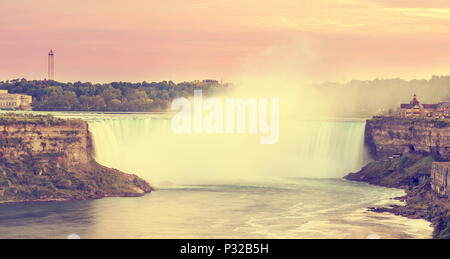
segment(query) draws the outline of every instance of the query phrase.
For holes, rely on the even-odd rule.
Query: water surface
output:
[[[71,234],[76,234],[84,238],[364,238],[375,234],[383,238],[430,238],[432,230],[425,220],[412,220],[386,213],[376,213],[367,211],[368,206],[396,203],[391,197],[402,195],[403,191],[332,179],[294,179],[288,178],[269,181],[244,185],[233,183],[224,185],[179,186],[158,190],[141,198],[109,198],[91,201],[14,204],[0,205],[0,238],[65,238]]]
[[[74,233],[84,238],[365,238],[370,235],[377,235],[383,238],[430,238],[432,230],[427,221],[407,219],[389,214],[379,214],[366,211],[368,207],[396,202],[390,198],[404,195],[403,191],[372,186],[341,180],[344,175],[359,170],[368,160],[364,146],[364,120],[303,120],[289,119],[280,121],[280,139],[276,145],[260,145],[258,135],[177,135],[171,132],[170,114],[110,114],[88,113],[53,113],[57,116],[67,118],[81,118],[87,121],[92,134],[96,160],[101,164],[135,174],[149,181],[158,190],[141,198],[113,198],[91,201],[13,204],[0,205],[0,238],[64,238]]]

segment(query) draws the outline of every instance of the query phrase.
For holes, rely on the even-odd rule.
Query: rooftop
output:
[[[423,106],[423,108],[430,109],[434,109],[438,107],[438,104],[422,104]]]

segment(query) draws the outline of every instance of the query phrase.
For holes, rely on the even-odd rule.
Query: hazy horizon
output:
[[[102,81],[89,81],[82,79],[76,79],[68,81],[60,80],[56,79],[55,82],[64,84],[82,82],[80,83],[103,84],[109,84],[117,82],[133,83],[134,84],[145,82],[150,83],[157,83],[165,81],[171,81],[176,84],[186,82],[190,82],[206,80],[208,79],[217,80],[221,83],[221,79],[223,84],[232,84],[236,82],[232,81],[227,81],[223,79],[214,78],[198,77],[200,78],[186,79],[182,79],[176,80],[166,79],[162,78],[157,80],[153,80],[153,78],[150,78],[142,80],[133,80],[129,81],[123,80],[118,80],[110,81],[112,80]],[[428,77],[416,78],[403,78],[397,77],[375,78],[369,78],[365,79],[359,78],[349,78],[345,80],[319,80],[310,82],[310,84],[318,86],[320,85],[333,84],[348,84],[354,82],[369,82],[378,80],[381,81],[397,80],[401,80],[408,83],[415,81],[428,81],[434,78],[450,77],[450,73],[448,74],[433,74]],[[0,82],[2,82],[25,79],[27,81],[43,81],[48,79],[46,78],[36,78],[17,77],[13,78],[0,78]]]
[[[132,2],[119,0],[69,1],[44,0],[40,1],[23,0],[19,1],[1,1],[0,6],[3,14],[0,18],[0,32],[3,38],[0,44],[0,78],[4,80],[16,78],[43,79],[47,76],[47,54],[50,49],[55,50],[55,79],[64,82],[81,80],[95,82],[161,80],[184,81],[213,78],[228,81],[259,72],[281,77],[285,75],[278,68],[280,62],[305,81],[314,82],[332,81],[343,82],[353,79],[398,78],[411,79],[429,78],[433,75],[447,74],[450,55],[450,5],[447,1],[437,0],[390,1],[348,0],[337,2],[329,0],[311,1],[307,0],[295,1],[285,0],[276,2],[255,0],[239,1],[235,0],[219,2],[170,0],[165,2],[136,0]]]

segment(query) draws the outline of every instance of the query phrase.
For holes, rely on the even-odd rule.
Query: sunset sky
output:
[[[211,78],[229,80],[243,73],[258,71],[266,73],[277,73],[277,68],[286,68],[317,81],[332,80],[369,79],[378,77],[427,78],[434,74],[439,75],[450,74],[450,0],[444,0],[258,0],[159,0],[0,0],[0,81],[14,78],[41,79],[47,76],[47,53],[52,47],[55,51],[55,78],[61,81],[148,81],[171,80],[178,81]]]

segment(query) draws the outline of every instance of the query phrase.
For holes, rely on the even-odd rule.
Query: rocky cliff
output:
[[[420,119],[408,119],[381,117],[376,117],[367,121],[365,132],[365,142],[375,160],[366,165],[358,172],[347,175],[345,179],[369,183],[375,185],[405,189],[406,196],[399,198],[407,203],[403,206],[396,205],[385,208],[370,208],[377,212],[390,212],[410,218],[422,218],[432,222],[434,229],[433,238],[450,238],[450,200],[439,196],[432,188],[433,180],[431,176],[432,166],[435,161],[448,161],[450,157],[450,123],[444,120]]]
[[[436,162],[432,164],[431,175],[431,188],[438,196],[442,197],[446,197],[450,199],[450,189],[448,185],[450,182],[450,173],[449,175],[450,167],[450,162]]]
[[[407,119],[383,117],[374,117],[373,119],[367,120],[365,132],[365,143],[369,148],[372,155],[376,158],[380,158],[384,156],[389,156],[395,154],[403,154],[410,151],[423,152],[431,154],[438,159],[443,160],[450,160],[450,124],[448,121],[424,119]]]
[[[29,155],[30,157],[41,156],[44,154],[53,154],[59,164],[69,167],[73,167],[79,164],[85,164],[91,162],[91,149],[92,151],[90,136],[87,123],[80,120],[59,120],[55,118],[42,118],[42,120],[22,120],[18,120],[0,123],[0,157],[10,160],[15,160],[19,159],[25,155]]]
[[[14,115],[10,114],[0,116],[0,203],[6,202],[55,200],[90,199],[115,196],[140,196],[153,190],[149,184],[135,175],[131,175],[112,169],[97,164],[92,157],[92,145],[87,123],[81,120],[65,120],[47,116]]]

